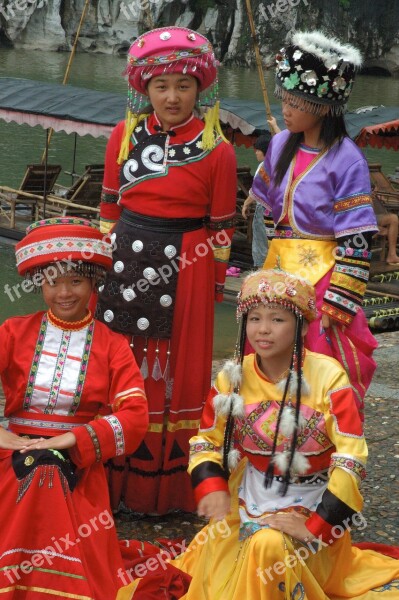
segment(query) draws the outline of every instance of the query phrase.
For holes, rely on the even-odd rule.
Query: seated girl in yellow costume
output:
[[[397,599],[399,595],[399,561],[371,550],[361,550],[351,545],[350,530],[353,526],[364,528],[366,524],[360,512],[362,505],[359,484],[364,476],[367,451],[353,390],[342,367],[335,359],[305,350],[302,341],[308,326],[316,317],[314,288],[306,281],[281,270],[255,272],[245,280],[238,301],[238,315],[241,319],[240,356],[246,335],[256,353],[244,357],[243,366],[230,360],[218,377],[206,403],[199,434],[191,440],[190,470],[200,515],[211,518],[210,524],[197,534],[185,553],[171,563],[192,577],[188,592],[168,596],[188,600],[341,600],[345,599],[368,600]],[[118,600],[149,598],[144,592],[143,583],[149,590],[153,574],[149,574],[121,590]],[[387,549],[394,556],[399,556],[398,549]]]
[[[309,323],[317,318],[314,289],[307,281],[278,269],[254,272],[245,280],[238,298],[238,315],[241,321],[240,349],[246,334],[255,352],[245,357],[241,366],[238,361],[229,361],[218,376],[207,401],[198,435],[191,439],[191,459],[189,467],[200,514],[211,519],[209,525],[199,532],[184,554],[171,563],[193,577],[184,600],[333,600],[344,599],[370,600],[397,599],[399,595],[399,561],[371,550],[361,550],[351,545],[350,529],[354,526],[364,527],[360,484],[365,475],[367,449],[353,391],[343,368],[335,359],[303,349],[303,340]]]

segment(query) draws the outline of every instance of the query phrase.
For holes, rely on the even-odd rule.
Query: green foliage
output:
[[[345,10],[349,9],[350,7],[350,0],[339,0],[339,5]]]

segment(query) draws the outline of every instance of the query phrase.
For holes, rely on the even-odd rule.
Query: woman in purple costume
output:
[[[346,369],[356,392],[359,410],[363,419],[363,400],[375,369],[372,353],[377,344],[370,332],[361,306],[369,275],[370,241],[377,228],[371,201],[368,165],[362,153],[347,135],[343,113],[352,88],[355,72],[361,66],[361,55],[355,47],[328,38],[320,32],[295,32],[291,41],[277,56],[276,95],[282,99],[286,130],[274,136],[263,165],[254,179],[251,195],[265,206],[269,241],[269,250],[264,268],[272,268],[278,262],[283,269],[309,279],[316,287],[319,319],[312,324],[306,338],[308,349],[335,357]]]

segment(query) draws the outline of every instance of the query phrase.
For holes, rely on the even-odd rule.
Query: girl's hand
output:
[[[21,437],[7,430],[0,426],[0,448],[7,450],[19,450],[25,447],[27,442],[29,441],[28,439]]]
[[[342,330],[346,327],[342,323],[336,320],[324,313],[323,312],[321,320],[324,331],[333,326],[340,327]]]
[[[277,124],[277,122],[274,116],[271,116],[267,121],[270,126],[269,129],[270,129],[272,134],[276,134],[280,132],[281,130]]]
[[[248,196],[244,202],[243,204],[242,211],[242,216],[246,219],[248,218],[250,210],[250,207],[254,200],[251,196]]]
[[[230,493],[223,491],[215,491],[217,492],[212,492],[203,497],[199,502],[197,511],[198,515],[207,518],[213,518],[217,521],[222,521],[230,512],[231,508]]]
[[[303,542],[309,542],[317,538],[306,528],[305,522],[308,517],[292,512],[286,513],[278,513],[270,515],[260,520],[261,525],[268,525],[272,528],[287,534]]]
[[[76,443],[76,439],[75,435],[71,432],[67,432],[67,433],[60,435],[47,439],[42,438],[32,439],[24,439],[25,444],[23,445],[25,446],[21,451],[21,453],[25,453],[32,449],[58,449],[56,450],[67,449],[73,447]]]
[[[321,319],[322,325],[325,330],[329,328],[330,326],[330,317],[324,313],[323,312]]]

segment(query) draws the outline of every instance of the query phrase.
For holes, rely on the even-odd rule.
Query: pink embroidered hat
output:
[[[81,272],[84,276],[99,278],[108,269],[112,267],[112,246],[109,240],[88,220],[75,217],[61,217],[40,220],[27,227],[26,236],[16,244],[16,256],[17,268],[20,275],[27,275],[29,279],[36,273],[40,272],[50,264],[56,264],[63,273]]]
[[[298,315],[302,315],[308,322],[314,321],[317,317],[314,287],[306,280],[300,277],[287,272],[279,268],[275,268],[268,270],[259,270],[248,275],[242,285],[237,302],[237,316],[240,317],[245,314],[252,308],[259,305],[278,305]]]
[[[125,72],[128,76],[130,86],[140,93],[145,95],[148,82],[152,77],[166,74],[181,73],[193,76],[199,81],[199,91],[203,91],[211,85],[216,79],[218,62],[215,57],[212,45],[206,37],[190,29],[172,26],[155,29],[145,33],[137,38],[130,47],[128,55],[128,64]]]
[[[141,35],[134,41],[129,50],[127,67],[124,73],[128,78],[128,94],[125,130],[118,157],[118,165],[127,160],[129,152],[129,145],[132,133],[139,122],[148,115],[143,111],[148,109],[147,85],[150,79],[156,76],[174,74],[185,74],[195,77],[198,82],[198,91],[203,93],[200,102],[205,124],[202,140],[203,150],[212,150],[215,146],[217,137],[227,141],[220,126],[219,117],[218,84],[217,71],[218,62],[211,44],[207,38],[197,32],[187,28],[171,26],[151,30]]]

